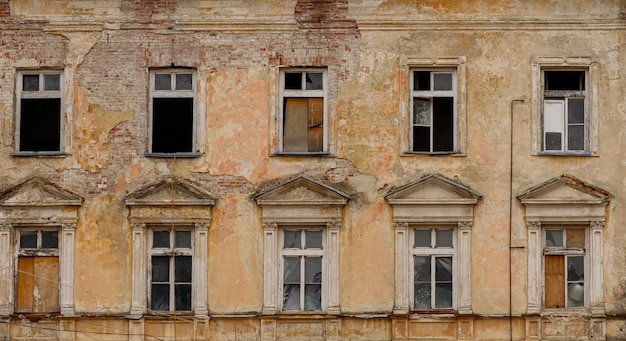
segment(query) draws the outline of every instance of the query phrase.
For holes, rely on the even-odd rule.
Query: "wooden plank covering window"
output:
[[[283,151],[288,152],[323,152],[324,114],[324,102],[323,98],[287,98],[285,102],[285,107],[283,139]]]
[[[36,257],[18,257],[18,263],[17,286],[17,297],[16,312],[24,313],[59,312],[59,261],[58,257],[52,256],[44,256]]]
[[[324,109],[324,103],[323,98],[310,98],[308,101],[308,152],[323,152],[323,137]]]
[[[564,261],[565,257],[561,255],[555,256],[551,256],[545,255],[545,308],[565,308],[565,278]]]

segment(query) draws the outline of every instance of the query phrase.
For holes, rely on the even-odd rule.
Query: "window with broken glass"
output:
[[[454,152],[456,147],[456,123],[457,81],[456,70],[450,69],[432,70],[412,69],[410,73],[411,95],[410,107],[411,117],[410,142],[412,152],[421,153],[447,153]]]
[[[454,268],[455,259],[454,248],[454,237],[455,231],[451,228],[440,227],[436,228],[413,228],[413,246],[412,250],[413,262],[412,274],[413,278],[412,298],[412,310],[435,310],[440,309],[449,310],[454,308],[455,304],[454,287],[455,283]]]
[[[322,311],[323,272],[323,264],[324,250],[323,245],[324,233],[323,229],[286,229],[282,231],[282,248],[281,252],[282,262],[282,311]]]
[[[588,120],[586,106],[586,78],[587,70],[544,70],[543,75],[543,150],[550,152],[578,152],[588,150]]]
[[[56,152],[60,153],[62,149],[62,136],[63,122],[62,118],[63,98],[63,74],[58,71],[26,71],[18,73],[17,84],[17,97],[16,138],[16,152],[48,154]]]
[[[58,230],[25,228],[16,230],[18,247],[16,283],[16,300],[15,313],[50,313],[59,312],[59,234]]]
[[[196,86],[195,73],[189,70],[157,70],[150,73],[150,135],[149,154],[164,154],[189,155],[195,152],[196,139],[195,134],[195,92]]]
[[[545,273],[544,280],[544,300],[545,308],[576,308],[585,306],[585,268],[586,230],[583,228],[548,228],[544,230],[544,269]]]
[[[192,268],[193,244],[191,228],[152,228],[151,232],[149,269],[150,281],[149,307],[153,311],[179,311],[186,312],[192,310]]]
[[[280,152],[291,153],[318,153],[327,152],[327,133],[326,92],[326,69],[290,69],[281,71],[280,78],[280,108],[281,115],[279,128],[280,132]]]

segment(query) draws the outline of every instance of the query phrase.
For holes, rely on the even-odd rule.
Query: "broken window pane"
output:
[[[156,248],[169,248],[170,246],[170,231],[168,230],[163,230],[159,231],[153,231],[153,247]]]
[[[545,90],[585,90],[585,71],[545,71]]]
[[[24,230],[20,231],[20,248],[27,249],[25,248],[30,248],[34,249],[37,248],[37,231],[33,231]]]
[[[176,231],[175,234],[175,247],[178,248],[191,248],[191,231]]]
[[[39,91],[39,75],[23,75],[23,79],[22,77],[23,83],[23,91]]]
[[[284,231],[284,248],[301,248],[301,231]]]
[[[56,91],[60,90],[60,74],[45,74],[43,75],[44,79],[44,90],[47,91]]]
[[[322,90],[323,88],[323,73],[306,73],[306,90]]]
[[[61,98],[47,98],[45,99],[21,99],[20,106],[21,106],[20,119],[20,150],[36,152],[41,151],[60,151],[61,109]]]
[[[318,249],[322,248],[322,238],[323,234],[322,231],[306,231],[306,247],[307,249],[318,248]]]
[[[153,98],[153,105],[152,140],[152,152],[159,153],[166,153],[189,152],[193,152],[193,98]]]
[[[453,245],[453,241],[452,239],[453,235],[452,230],[448,229],[440,229],[436,230],[436,247],[452,247]]]
[[[426,91],[430,90],[430,74],[432,74],[428,71],[415,71],[414,74],[414,80],[413,89],[415,90],[419,90]]]
[[[155,90],[172,90],[171,87],[171,75],[169,74],[155,74]]]
[[[152,274],[151,279],[152,277],[152,282],[169,282],[169,276],[170,256],[152,256]]]
[[[452,74],[450,73],[435,73],[434,76],[434,90],[452,90]]]
[[[192,90],[192,74],[176,74],[176,90]]]
[[[157,311],[169,311],[169,284],[152,284],[151,289],[151,309]]]
[[[584,256],[570,256],[566,258],[568,262],[567,267],[567,278],[568,282],[577,281],[582,281],[584,278]]]
[[[431,230],[414,229],[414,247],[430,247],[431,245]]]
[[[191,311],[191,284],[175,284],[175,309],[178,311]]]
[[[546,230],[546,246],[549,247],[561,247],[564,245],[563,242],[563,230]]]
[[[301,90],[302,88],[302,75],[301,71],[296,73],[285,73],[285,89],[294,90]]]
[[[178,256],[174,258],[175,260],[175,282],[191,282],[192,278],[192,256]]]
[[[430,106],[430,99],[418,98],[414,98],[414,103],[413,107],[414,113],[414,125],[426,126],[430,126],[431,117]]]
[[[58,232],[56,231],[42,231],[42,243],[41,247],[43,248],[47,248],[54,249],[58,248]]]

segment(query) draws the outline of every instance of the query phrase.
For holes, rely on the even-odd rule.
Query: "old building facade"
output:
[[[0,0],[0,108],[2,141],[0,153],[0,340],[626,340],[626,224],[624,111],[626,107],[626,3],[620,0],[488,1],[469,0],[419,1],[353,0]]]

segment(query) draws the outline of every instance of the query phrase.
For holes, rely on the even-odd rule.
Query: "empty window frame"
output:
[[[588,150],[588,134],[587,95],[587,70],[543,70],[543,151],[555,152],[584,151]]]
[[[580,308],[585,306],[585,277],[586,259],[585,255],[586,245],[586,229],[582,228],[548,228],[544,230],[544,300],[545,308],[551,308],[555,309],[564,308]]]
[[[59,230],[29,229],[16,229],[17,248],[16,297],[15,313],[54,313],[60,311],[59,304],[59,234]]]
[[[23,71],[18,73],[16,89],[17,98],[16,139],[16,152],[41,153],[61,152],[62,148],[63,114],[63,74],[59,71]]]
[[[150,140],[149,153],[161,154],[195,153],[196,135],[196,110],[195,106],[196,80],[195,72],[189,70],[155,70],[150,73]]]
[[[192,312],[192,273],[193,241],[191,228],[162,228],[156,227],[150,229],[149,276],[150,287],[148,303],[151,311]]]
[[[327,78],[326,69],[291,69],[280,71],[280,104],[281,108],[280,127],[280,151],[288,153],[318,153],[327,152],[327,112],[326,108]]]
[[[454,152],[456,148],[456,139],[457,129],[456,125],[457,89],[457,74],[455,69],[411,69],[410,73],[411,95],[410,104],[411,122],[410,137],[411,151],[419,153],[447,153]]]
[[[413,280],[413,285],[411,289],[412,297],[412,310],[449,310],[454,309],[456,301],[455,296],[455,250],[454,246],[455,232],[453,228],[440,227],[442,228],[413,228],[413,247],[411,251],[413,258],[412,276]]]
[[[322,305],[324,264],[324,231],[321,227],[317,229],[312,228],[300,229],[283,229],[281,235],[282,244],[281,253],[282,283],[282,311],[323,311]]]

